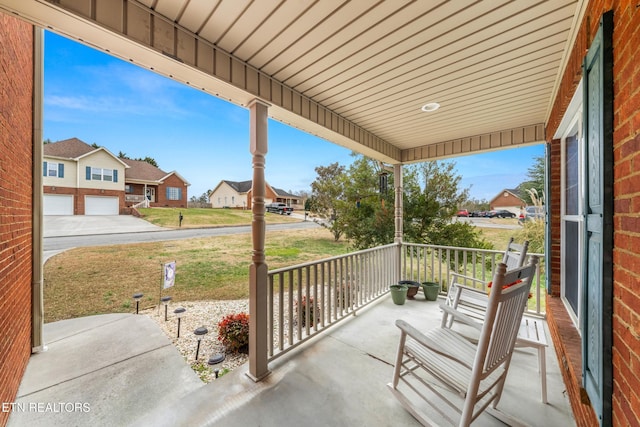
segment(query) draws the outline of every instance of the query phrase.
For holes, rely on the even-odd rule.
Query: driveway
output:
[[[152,224],[142,219],[129,215],[95,216],[74,215],[72,216],[44,216],[43,237],[55,237],[106,234],[143,232],[164,230],[163,228]]]

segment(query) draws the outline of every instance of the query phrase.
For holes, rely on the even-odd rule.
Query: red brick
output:
[[[12,402],[15,398],[22,376],[31,352],[31,329],[32,235],[33,189],[32,169],[33,165],[32,135],[33,39],[33,27],[8,15],[0,13],[0,112],[0,150],[4,160],[0,169],[0,272],[2,279],[0,286],[0,402]],[[0,411],[0,425],[5,425],[9,414]]]

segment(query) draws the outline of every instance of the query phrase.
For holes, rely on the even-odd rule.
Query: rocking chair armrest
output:
[[[427,336],[403,320],[399,319],[395,321],[397,328],[399,328],[407,335],[423,346],[436,353],[462,365],[468,368],[472,367],[464,361],[457,358],[449,351]]]
[[[485,289],[481,289],[466,285],[462,284],[455,283],[453,286],[460,288],[460,292],[472,292],[474,293],[487,295],[487,291]],[[484,284],[485,282],[480,281]]]
[[[486,283],[485,280],[476,278],[471,276],[469,276],[462,274],[454,272],[451,272],[450,275],[457,278],[468,280],[480,283]]]
[[[447,314],[451,316],[456,320],[460,321],[480,331],[482,327],[481,323],[477,320],[459,311],[455,308],[445,303],[441,302],[439,305],[440,309],[443,310]]]

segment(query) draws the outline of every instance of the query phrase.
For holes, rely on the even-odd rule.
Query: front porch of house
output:
[[[248,366],[244,366],[195,391],[169,406],[155,409],[139,419],[150,425],[222,425],[231,427],[252,425],[271,426],[295,425],[316,426],[351,426],[355,425],[378,426],[419,426],[418,422],[404,409],[387,388],[392,376],[394,358],[400,334],[394,324],[396,319],[403,319],[423,330],[440,325],[440,315],[437,302],[426,301],[420,291],[414,300],[407,301],[404,305],[394,305],[389,295],[385,295],[335,327],[326,330],[313,339],[271,363],[271,374],[260,382],[254,382],[247,376]],[[548,404],[542,404],[540,396],[540,379],[537,370],[537,353],[532,349],[516,349],[499,409],[527,425],[566,426],[575,424],[554,350],[550,347],[546,357],[547,367]],[[501,426],[505,424],[484,413],[474,424],[478,426]]]

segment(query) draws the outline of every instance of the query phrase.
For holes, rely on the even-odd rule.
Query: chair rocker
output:
[[[404,407],[423,425],[439,426],[442,422],[434,421],[424,410],[430,406],[453,425],[467,426],[485,411],[510,425],[517,425],[518,421],[495,409],[500,399],[511,360],[518,331],[527,300],[531,281],[535,271],[537,258],[533,258],[529,265],[506,272],[506,264],[499,263],[493,281],[494,285],[489,296],[485,320],[481,327],[478,343],[473,343],[458,332],[449,328],[438,327],[424,333],[402,320],[395,321],[401,332],[392,381],[388,386]],[[453,411],[460,415],[457,423],[451,416]],[[449,408],[441,408],[440,402],[447,404]],[[508,284],[512,285],[503,289]]]
[[[452,306],[459,311],[477,319],[482,320],[487,307],[488,299],[486,285],[484,280],[460,274],[452,272],[447,295],[444,302],[447,306]],[[507,271],[523,266],[526,258],[529,242],[525,241],[522,245],[515,243],[513,238],[510,238],[502,259],[502,263],[506,265]],[[442,320],[442,326],[451,327],[455,318],[449,316],[445,310]]]

